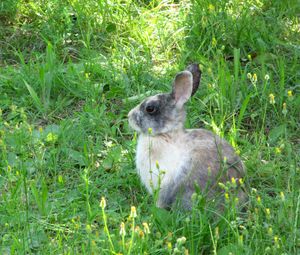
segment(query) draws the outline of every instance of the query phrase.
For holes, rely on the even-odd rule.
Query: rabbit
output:
[[[186,112],[184,106],[191,96],[195,94],[199,86],[201,77],[201,72],[198,64],[192,64],[185,70],[177,74],[174,80],[171,93],[159,94],[147,98],[128,113],[128,118],[129,124],[138,134],[136,154],[136,166],[141,180],[146,187],[149,193],[153,194],[156,189],[159,189],[158,198],[156,204],[157,207],[169,209],[173,206],[180,193],[181,195],[181,205],[188,210],[192,208],[192,201],[191,197],[195,192],[195,183],[201,190],[205,190],[208,185],[208,194],[213,197],[218,189],[218,182],[241,178],[245,175],[245,168],[241,160],[232,147],[226,141],[207,130],[203,129],[185,129],[184,124],[186,116]],[[243,191],[240,190],[238,195],[243,198]]]

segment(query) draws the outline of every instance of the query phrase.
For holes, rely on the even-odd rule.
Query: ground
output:
[[[2,0],[0,8],[0,254],[298,254],[300,250],[300,172],[299,167],[300,55],[299,1],[269,1],[265,0],[233,1],[202,0],[164,1],[133,0],[115,1]],[[250,197],[244,213],[237,210],[234,192],[235,182],[220,185],[225,191],[225,208],[221,213],[199,192],[193,196],[194,206],[191,212],[161,210],[156,208],[154,198],[148,195],[137,175],[134,164],[136,136],[127,124],[127,112],[146,96],[169,90],[174,75],[191,63],[199,63],[203,73],[199,90],[187,105],[188,116],[186,127],[209,129],[228,140],[240,155],[247,167],[247,175],[241,181]]]

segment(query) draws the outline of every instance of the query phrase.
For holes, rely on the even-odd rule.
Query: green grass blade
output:
[[[27,81],[23,79],[25,85],[32,99],[34,104],[38,111],[42,112],[40,113],[45,113],[45,111],[42,103],[41,102],[41,101],[34,89],[26,82]]]
[[[240,128],[241,124],[242,121],[247,107],[249,102],[252,95],[250,93],[243,101],[242,106],[241,106],[238,118],[237,127],[237,131]]]

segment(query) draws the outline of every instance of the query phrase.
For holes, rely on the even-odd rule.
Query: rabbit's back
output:
[[[191,129],[186,131],[186,138],[187,144],[190,144],[190,154],[193,159],[193,164],[195,168],[201,167],[203,171],[208,169],[212,175],[216,175],[219,171],[222,165],[227,166],[229,172],[228,173],[229,177],[240,177],[244,172],[244,168],[240,158],[236,153],[232,146],[225,140],[214,134],[210,131],[203,129]],[[231,168],[235,168],[235,170],[231,172]]]
[[[244,166],[240,158],[236,153],[232,146],[225,140],[215,135],[210,131],[202,129],[194,129],[192,130],[187,130],[186,136],[187,142],[190,146],[189,154],[191,159],[191,164],[189,167],[190,170],[188,179],[193,180],[197,180],[199,185],[203,188],[205,188],[208,181],[212,184],[219,182],[224,182],[232,178],[241,178],[244,174]]]

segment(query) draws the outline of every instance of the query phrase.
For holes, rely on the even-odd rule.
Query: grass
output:
[[[300,250],[300,218],[299,121],[300,101],[299,93],[300,75],[299,5],[297,1],[205,1],[108,1],[59,1],[5,0],[0,3],[0,239],[0,254],[262,254],[298,254]],[[194,206],[191,212],[166,211],[155,208],[153,199],[141,184],[135,170],[134,160],[136,137],[129,128],[126,117],[129,110],[147,95],[169,90],[174,75],[192,61],[200,63],[203,73],[200,89],[188,105],[187,127],[205,127],[226,138],[243,158],[247,168],[247,175],[243,181],[249,194],[249,204],[245,213],[236,211],[233,183],[224,184],[227,201],[224,212],[220,213],[200,193],[193,196]]]

